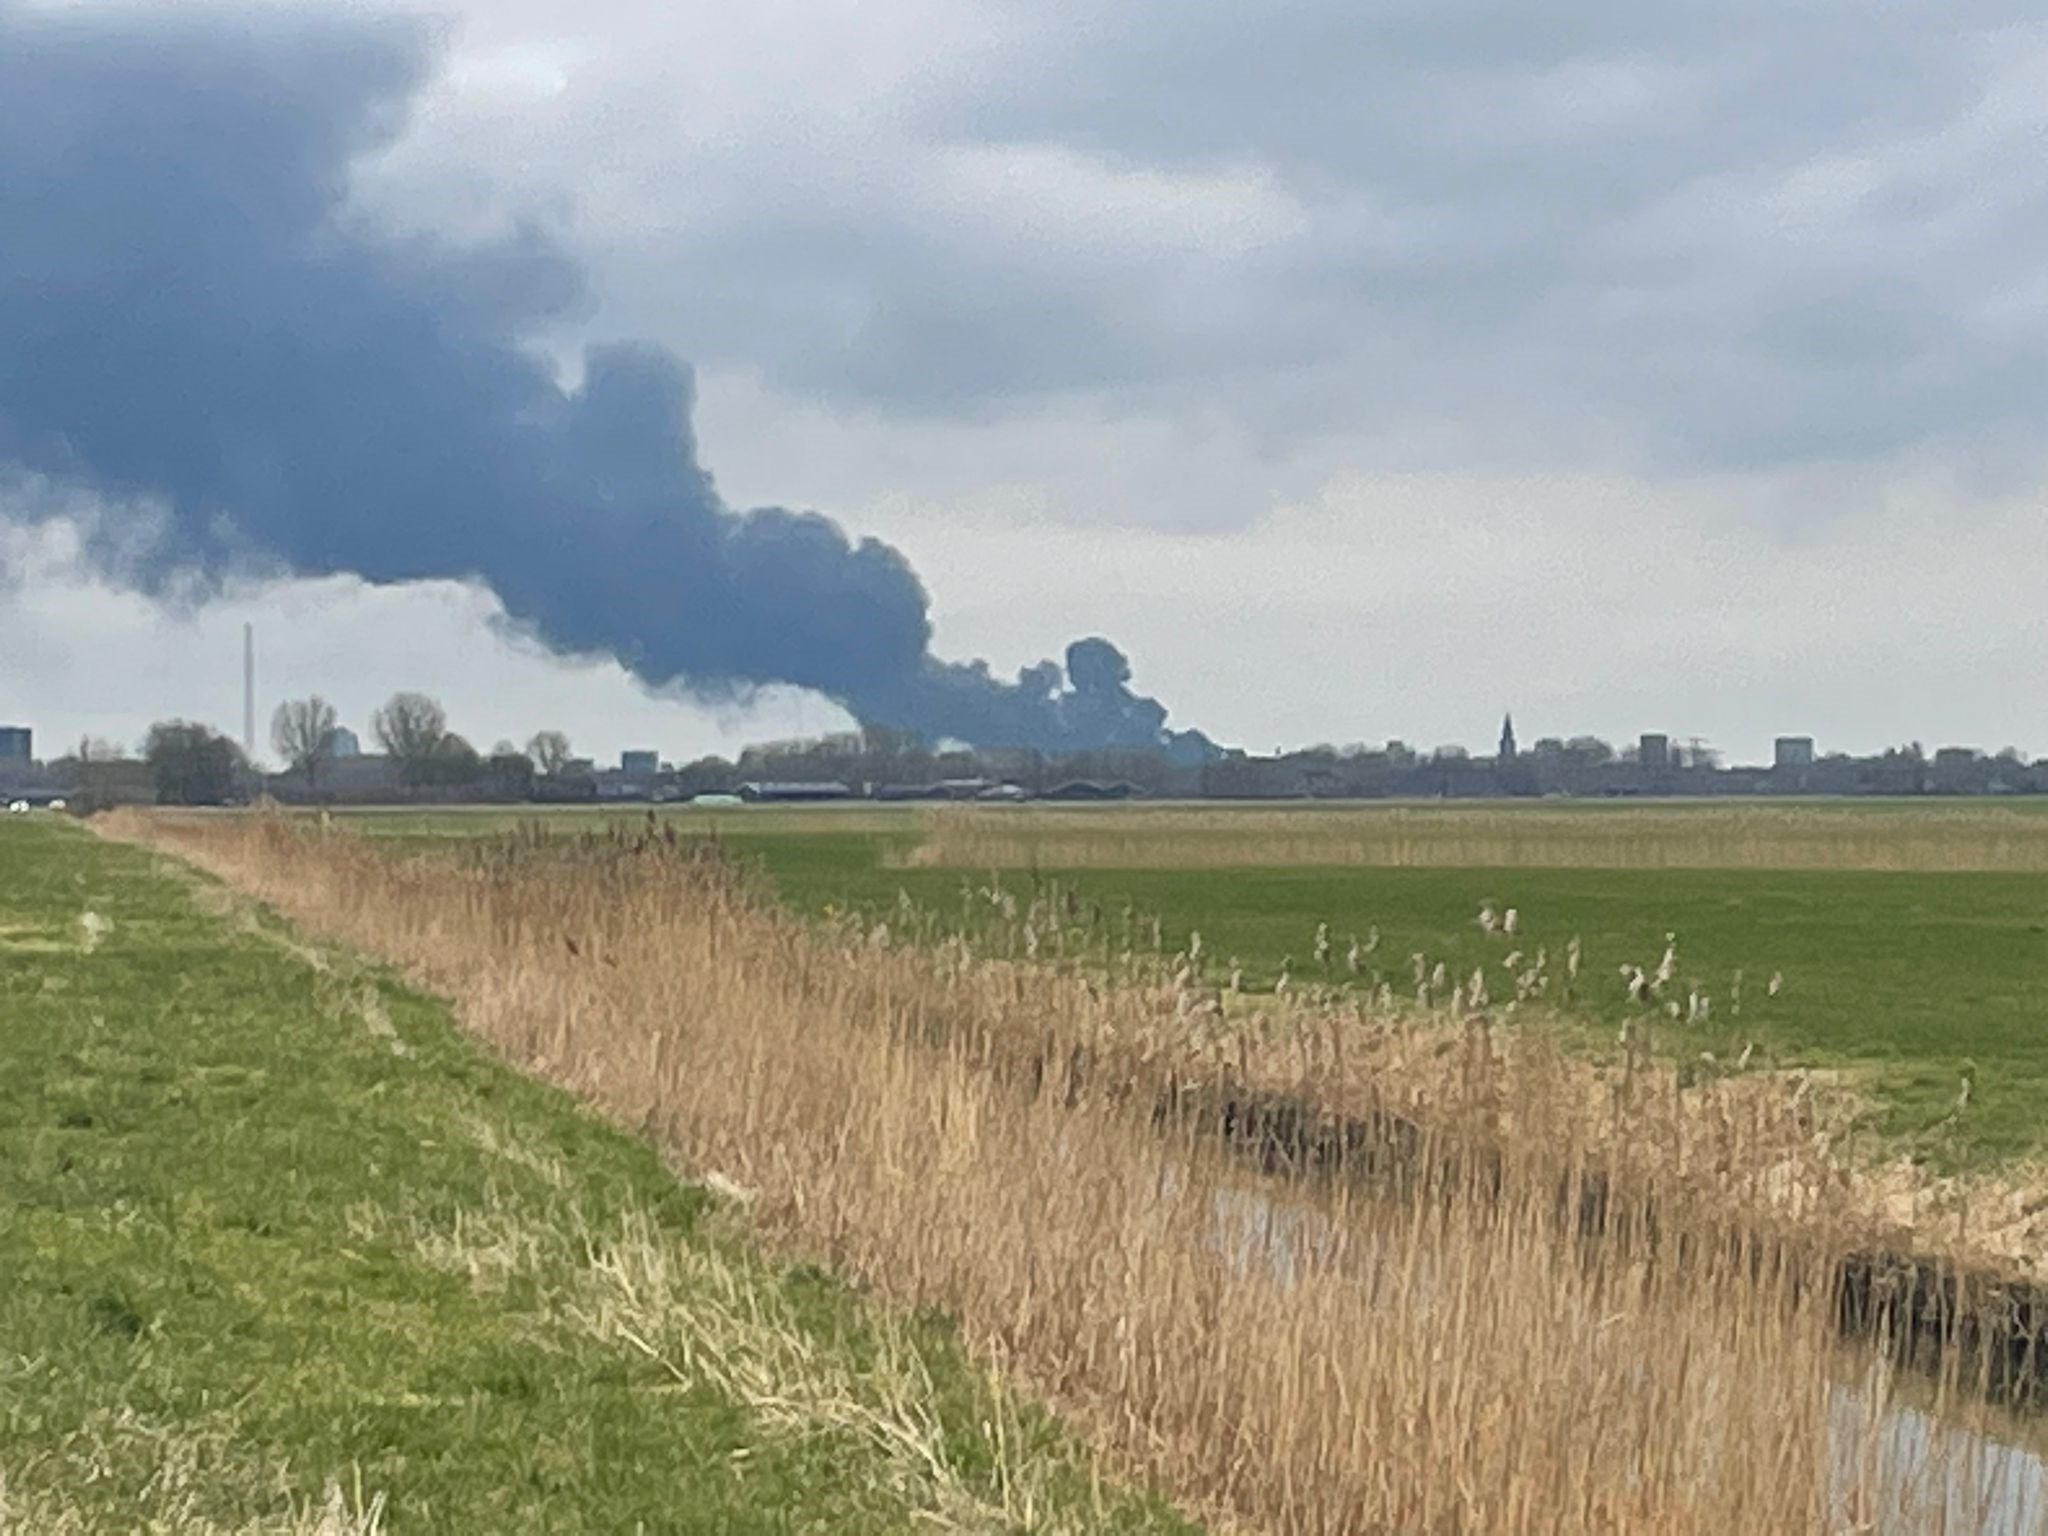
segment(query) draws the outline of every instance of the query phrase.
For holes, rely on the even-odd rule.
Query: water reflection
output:
[[[1988,1430],[1945,1421],[1931,1409],[1932,1387],[1926,1406],[1911,1400],[1919,1388],[1911,1378],[1886,1373],[1880,1380],[1861,1375],[1860,1356],[1844,1351],[1841,1380],[1829,1402],[1831,1530],[1894,1536],[2048,1536],[2048,1422],[1972,1405],[1970,1416],[1990,1426]],[[1348,1273],[1370,1290],[1381,1267],[1365,1256],[1330,1213],[1247,1180],[1215,1187],[1207,1200],[1215,1248],[1242,1273],[1259,1272],[1287,1287],[1310,1274]],[[1409,1295],[1428,1292],[1430,1268],[1426,1255],[1406,1255]],[[1169,1169],[1164,1184],[1178,1192],[1188,1178],[1184,1168]]]

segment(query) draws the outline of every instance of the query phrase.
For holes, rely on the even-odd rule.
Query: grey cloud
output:
[[[1012,11],[1045,45],[1030,70],[980,79],[986,89],[956,103],[944,129],[1000,139],[1062,138],[1103,152],[1185,166],[1249,159],[1273,166],[1315,211],[1292,277],[1322,303],[1324,352],[1357,382],[1349,402],[1378,419],[1464,418],[1468,460],[1502,427],[1546,434],[1567,455],[1618,425],[1639,456],[1685,467],[1877,456],[1928,441],[1997,433],[2038,414],[2048,315],[2033,305],[2018,328],[1989,333],[1975,314],[1988,297],[2032,291],[2048,164],[2027,151],[2048,112],[1980,132],[1969,126],[2012,58],[2047,57],[2027,7],[1701,4],[1428,5],[1198,4],[1153,27],[1127,8],[1107,30],[1060,26],[1043,5]],[[1869,180],[1831,204],[1828,182]]]
[[[983,46],[934,55],[913,90],[881,97],[844,181],[834,181],[837,138],[720,146],[772,223],[785,185],[836,189],[801,201],[802,244],[764,262],[747,200],[650,240],[643,289],[711,358],[760,370],[786,392],[913,417],[995,417],[1063,394],[1166,415],[1222,409],[1257,436],[1283,441],[1342,434],[1374,464],[1561,465],[1610,461],[1680,472],[1928,454],[1960,459],[2024,450],[2048,394],[2048,317],[2031,256],[2048,230],[2048,161],[2039,156],[2048,34],[2016,0],[1874,7],[1851,0],[1787,7],[1754,0],[1344,3],[1334,0],[1152,6],[996,0]],[[1018,231],[1014,193],[992,175],[980,201],[934,211],[925,192],[962,147],[1026,157],[1062,152],[1101,176],[1106,228],[1064,231],[1051,219]],[[1258,184],[1269,206],[1245,239],[1228,239],[1236,184]],[[1148,206],[1147,179],[1181,187],[1207,223]],[[826,324],[805,300],[829,295]]]

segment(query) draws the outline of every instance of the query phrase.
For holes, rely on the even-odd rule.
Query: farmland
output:
[[[1483,906],[1518,909],[1517,949],[1560,956],[1575,936],[1583,944],[1584,978],[1569,1012],[1604,1042],[1631,1012],[1620,966],[1654,967],[1674,933],[1683,977],[1711,1001],[1706,1023],[1657,1031],[1663,1050],[1849,1071],[1870,1090],[1873,1136],[1945,1167],[2036,1157],[2048,1146],[2048,817],[2032,801],[1988,809],[1878,802],[1781,808],[1726,805],[1318,809],[1135,807],[987,812],[846,807],[662,812],[664,819],[757,861],[792,908],[811,915],[853,909],[887,917],[903,892],[935,914],[959,913],[963,887],[998,879],[1020,894],[1053,879],[1088,902],[1160,919],[1163,947],[1176,951],[1197,931],[1213,956],[1241,960],[1247,987],[1270,987],[1286,964],[1297,981],[1353,984],[1346,958],[1353,939],[1380,938],[1356,974],[1412,991],[1410,956],[1422,953],[1460,979],[1505,957],[1474,921]],[[475,812],[365,815],[360,826],[413,847],[501,829],[518,817]],[[563,828],[640,818],[636,812],[556,813]],[[1317,925],[1328,924],[1332,953],[1327,972],[1313,959]],[[1970,1103],[1955,1113],[1966,1075]]]
[[[1860,1290],[1856,1254],[1913,1250],[1981,1277],[1987,1198],[1919,1220],[1842,1158],[1835,1093],[1764,1071],[1675,1077],[1633,1048],[1615,1064],[1556,1047],[1559,1031],[1450,997],[1421,1009],[1305,987],[1239,996],[1179,967],[1084,961],[1100,925],[1086,902],[969,883],[969,901],[999,914],[963,946],[899,901],[889,916],[792,918],[708,843],[641,818],[465,839],[418,821],[380,844],[311,818],[118,817],[108,830],[187,858],[317,934],[386,958],[452,1003],[467,1030],[722,1186],[745,1190],[748,1228],[769,1250],[818,1260],[886,1308],[955,1316],[970,1357],[1048,1401],[1110,1461],[1224,1523],[1275,1531],[2034,1530],[2043,1518],[2040,1466],[1996,1443],[2031,1434],[1984,1417],[1983,1402],[2025,1383],[2000,1333],[1956,1334],[1909,1395],[1892,1364],[1895,1342],[1922,1340],[1917,1267]],[[1910,1335],[1842,1329],[1851,1295],[1898,1297]],[[850,818],[836,830],[905,865],[931,842]],[[829,822],[769,816],[748,834],[812,853]],[[1023,928],[1063,968],[987,951]],[[841,847],[839,879],[888,880]]]
[[[1914,954],[1942,966],[1972,923],[2023,1010],[2028,889],[2024,837],[1967,842],[1860,810],[1783,867],[1794,829],[1650,819],[1483,809],[1384,823],[1343,811],[1297,843],[1299,812],[1130,809],[962,815],[852,809],[310,817],[117,812],[88,835],[46,820],[7,826],[4,928],[8,1114],[0,1353],[8,1517],[32,1529],[559,1529],[1187,1529],[1145,1486],[1219,1528],[1292,1532],[2048,1529],[2036,1427],[1992,1407],[2036,1380],[2033,1332],[1952,1331],[1927,1298],[2044,1270],[2029,1114],[1995,1095],[2028,1058],[1980,1029],[1970,1103],[1943,1048],[1877,1015],[1857,934],[1964,919]],[[1922,1093],[1877,1063],[1883,1041],[1929,1073]],[[1630,1002],[1615,968],[1657,967],[1653,999]],[[1901,968],[1888,983],[1941,1017],[1925,977]],[[1862,986],[1834,1025],[1812,1004]]]

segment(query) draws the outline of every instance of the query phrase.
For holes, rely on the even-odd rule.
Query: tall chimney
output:
[[[246,756],[253,762],[255,755],[255,653],[252,623],[244,623],[244,725],[243,742]]]

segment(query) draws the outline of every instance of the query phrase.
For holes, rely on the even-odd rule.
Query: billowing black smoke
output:
[[[1205,747],[1164,732],[1165,710],[1129,689],[1123,655],[1094,639],[1010,682],[930,656],[926,592],[900,552],[809,512],[728,509],[696,460],[688,368],[655,346],[593,349],[578,389],[566,393],[524,344],[582,303],[582,273],[537,235],[458,251],[369,229],[348,209],[349,166],[395,133],[433,58],[417,28],[397,21],[249,13],[31,12],[0,0],[0,461],[163,502],[170,526],[126,574],[144,585],[258,556],[306,573],[353,572],[378,582],[460,575],[488,582],[514,618],[560,651],[615,653],[646,682],[728,692],[779,681],[824,691],[866,721],[988,745]]]

